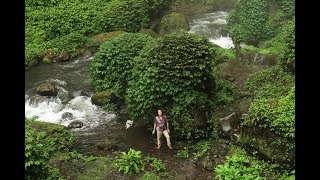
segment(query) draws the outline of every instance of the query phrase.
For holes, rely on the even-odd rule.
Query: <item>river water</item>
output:
[[[223,48],[233,48],[234,46],[231,38],[229,35],[227,28],[227,19],[228,13],[223,11],[218,11],[216,12],[192,15],[188,17],[188,19],[190,28],[189,33],[194,33],[202,35],[208,38],[210,42],[211,42],[218,45]]]
[[[155,153],[154,149],[156,139],[155,135],[151,135],[151,132],[146,129],[152,128],[152,119],[146,123],[136,123],[135,121],[131,127],[126,128],[126,122],[131,119],[126,115],[118,115],[114,112],[108,112],[91,103],[90,97],[93,93],[92,83],[89,78],[88,67],[93,57],[84,57],[68,62],[59,62],[51,64],[41,64],[31,68],[25,72],[25,117],[39,116],[39,120],[68,126],[72,121],[83,121],[84,127],[70,130],[75,134],[75,149],[83,154],[106,155],[109,153],[98,149],[97,144],[102,142],[111,141],[119,146],[122,151],[130,147],[136,149],[142,150],[144,154]],[[232,48],[233,45],[226,28],[226,24],[227,12],[221,11],[217,12],[195,15],[188,17],[190,26],[190,33],[195,33],[204,35],[212,42],[224,48]],[[44,97],[37,95],[36,89],[41,82],[52,82],[58,89],[58,97]],[[169,151],[164,147],[163,151],[157,152],[156,156],[168,159],[168,151],[176,155],[176,151]],[[66,118],[62,118],[63,114],[68,112],[73,116]],[[87,93],[87,96],[80,95],[83,91]]]

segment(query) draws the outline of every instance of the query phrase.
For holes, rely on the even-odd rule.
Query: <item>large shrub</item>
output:
[[[139,55],[140,50],[142,49],[145,44],[153,40],[153,38],[147,35],[138,33],[125,33],[121,35],[116,37],[115,37],[110,40],[103,43],[100,47],[98,51],[95,55],[90,65],[90,77],[93,83],[93,85],[96,91],[110,91],[120,98],[124,97],[126,91],[127,85],[129,79],[132,75],[133,62],[133,58]]]
[[[198,35],[190,34],[186,32],[180,33],[173,33],[160,38],[144,47],[139,56],[133,60],[135,61],[132,78],[129,82],[127,91],[126,100],[130,114],[136,119],[145,118],[152,118],[157,108],[161,107],[165,110],[168,110],[169,120],[174,128],[176,136],[184,138],[199,137],[206,135],[206,131],[202,131],[206,126],[206,122],[210,114],[210,98],[212,97],[214,85],[212,75],[210,74],[211,70],[213,55],[213,45],[204,37]]]
[[[257,45],[261,39],[262,40],[266,39],[265,35],[267,34],[265,31],[265,24],[268,19],[268,0],[242,0],[237,2],[238,3],[235,9],[231,11],[228,17],[228,28],[233,37],[238,43],[242,42],[248,44]]]
[[[295,87],[293,86],[290,90],[285,96],[272,97],[266,98],[262,97],[258,99],[254,100],[249,109],[248,116],[242,124],[242,128],[243,128],[241,137],[240,142],[242,145],[251,147],[251,149],[257,150],[262,156],[273,161],[278,162],[294,165],[295,163],[295,101],[295,95],[294,97]]]

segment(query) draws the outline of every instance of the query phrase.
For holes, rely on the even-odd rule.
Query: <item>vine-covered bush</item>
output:
[[[279,64],[286,69],[292,72],[295,72],[295,19],[288,21],[288,23],[282,27],[282,28],[278,35],[271,39],[267,41],[266,42],[264,47],[268,50],[269,50],[271,54],[273,54],[277,55],[278,59],[278,64]]]
[[[64,126],[60,125],[50,124],[38,121],[35,122],[36,118],[26,118],[25,123],[25,170],[26,174],[25,175],[26,179],[32,179],[36,178],[45,179],[58,179],[60,175],[59,174],[59,170],[48,165],[49,159],[56,151],[61,150],[69,150],[70,146],[73,139],[71,132],[67,131]]]
[[[165,110],[169,110],[168,113],[169,120],[176,132],[176,137],[189,138],[205,136],[207,132],[202,129],[207,127],[206,122],[210,114],[211,109],[210,107],[211,103],[210,99],[213,95],[214,83],[211,73],[212,61],[214,54],[212,49],[213,45],[208,40],[208,39],[198,35],[190,34],[185,31],[180,33],[173,33],[160,38],[144,47],[139,56],[135,60],[132,78],[129,82],[127,91],[126,100],[130,114],[136,119],[153,117],[153,113],[157,108],[161,107]]]
[[[241,144],[248,146],[260,152],[265,157],[274,161],[284,163],[295,164],[295,94],[294,96],[295,89],[293,76],[288,73],[283,71],[281,67],[276,66],[255,74],[255,75],[250,78],[246,85],[252,89],[256,89],[257,99],[254,100],[250,106],[247,118],[243,121],[242,126]]]
[[[54,39],[50,41],[46,44],[46,49],[50,49],[54,54],[63,52],[73,54],[71,53],[76,53],[79,48],[84,48],[89,40],[89,38],[78,33],[71,33],[64,36]]]
[[[247,44],[258,45],[259,41],[271,37],[265,37],[266,34],[265,29],[265,25],[268,19],[268,0],[242,0],[237,2],[238,3],[235,9],[231,11],[227,19],[228,23],[228,28],[233,37],[238,43],[242,42]]]
[[[142,49],[144,45],[152,41],[153,39],[152,37],[144,34],[136,33],[124,33],[119,36],[115,37],[110,40],[103,43],[100,47],[98,51],[95,55],[90,65],[90,77],[93,83],[93,85],[96,91],[110,91],[120,98],[124,98],[126,92],[128,80],[132,77],[132,71],[134,63],[133,58],[139,55],[140,50]]]
[[[147,27],[148,23],[149,23],[150,19],[148,15],[148,4],[143,0],[114,0],[110,2],[111,3],[107,6],[105,20],[107,23],[109,31],[112,30],[122,30],[128,32],[136,32],[140,30],[142,28]]]
[[[295,86],[293,86],[289,92],[287,96],[284,96],[279,99],[266,99],[262,98],[255,101],[251,104],[249,111],[249,115],[243,123],[243,125],[260,127],[263,128],[268,128],[268,130],[272,131],[277,134],[284,137],[293,138],[295,137],[294,133],[295,127]]]
[[[67,36],[71,33],[80,34],[85,37],[90,37],[102,33],[117,30],[132,32],[137,32],[142,28],[147,27],[151,17],[161,9],[165,7],[168,2],[167,0],[156,1],[152,0],[148,1],[142,0],[76,0],[72,1],[60,0],[54,1],[42,0],[37,2],[29,1],[26,2],[26,15],[25,19],[26,31],[26,38],[25,42],[26,46],[26,56],[25,63],[26,65],[35,60],[40,60],[44,56],[44,52],[47,48],[47,41],[54,41],[55,46],[63,47],[66,45],[62,42],[58,44],[63,36]],[[82,41],[77,44],[73,44],[72,48],[77,47],[82,45]]]
[[[289,73],[283,70],[283,68],[279,66],[274,66],[258,72],[250,75],[248,79],[245,83],[246,88],[247,88],[255,94],[256,98],[277,98],[281,96],[285,96],[293,85],[294,83],[294,76],[293,76]]]

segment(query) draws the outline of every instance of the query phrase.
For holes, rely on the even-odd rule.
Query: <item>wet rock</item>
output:
[[[40,84],[37,89],[37,93],[42,96],[57,96],[58,92],[56,88],[53,84],[49,82],[45,82],[45,83]]]
[[[149,29],[143,28],[138,32],[140,33],[149,35],[155,38],[157,38],[161,36],[161,35],[157,33],[152,29]]]
[[[96,147],[100,150],[116,151],[120,149],[120,148],[117,144],[117,143],[110,141],[107,140],[107,141],[97,143]]]
[[[82,128],[83,126],[83,122],[82,122],[78,120],[71,122],[68,126],[69,129],[74,128]]]
[[[82,96],[90,97],[91,96],[90,91],[86,90],[81,90],[79,95]]]
[[[100,92],[94,93],[92,97],[91,98],[92,103],[96,105],[102,106],[108,104],[110,101],[112,97],[112,93],[111,92],[103,91],[104,92]]]
[[[160,28],[159,33],[159,34],[164,35],[162,34],[167,34],[175,31],[184,30],[188,31],[190,29],[189,26],[188,21],[185,15],[181,13],[173,12],[172,13],[164,16],[161,20]]]
[[[66,112],[62,114],[61,118],[64,119],[69,118],[70,120],[73,116],[73,114],[69,112]]]

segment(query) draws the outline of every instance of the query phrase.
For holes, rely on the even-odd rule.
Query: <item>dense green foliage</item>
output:
[[[120,98],[124,97],[127,87],[128,80],[132,77],[132,71],[134,63],[133,58],[139,55],[139,53],[143,46],[153,40],[150,36],[138,33],[125,33],[117,37],[112,38],[111,40],[107,41],[101,45],[98,51],[95,55],[90,65],[90,77],[93,83],[93,85],[96,91],[103,91],[107,90],[110,91]]]
[[[25,131],[26,129],[25,138],[25,170],[26,174],[25,175],[26,179],[33,179],[36,177],[42,179],[56,179],[60,176],[59,174],[59,170],[48,165],[49,159],[56,151],[70,148],[70,145],[73,139],[73,137],[70,132],[65,129],[64,126],[52,124],[49,126],[45,123],[37,121],[34,121],[38,118],[26,118],[25,123]]]
[[[220,78],[214,78],[216,79],[215,83],[216,85],[215,92],[216,90],[215,99],[215,104],[218,105],[226,105],[230,104],[236,100],[237,94],[237,89],[235,85],[231,82],[227,80],[224,80]]]
[[[47,43],[45,47],[54,53],[54,54],[59,53],[67,53],[71,54],[77,52],[77,50],[83,47],[88,43],[90,39],[78,33],[71,33],[66,35],[52,40]]]
[[[295,120],[295,94],[294,96],[295,91],[295,87],[294,85],[286,97],[285,95],[279,99],[266,99],[264,98],[258,99],[251,104],[249,111],[249,116],[245,120],[243,125],[254,126],[264,128],[268,128],[268,130],[272,131],[277,134],[286,137],[294,138]]]
[[[141,151],[137,151],[133,149],[129,148],[131,149],[126,153],[127,152],[121,152],[121,156],[116,160],[116,166],[119,167],[119,171],[123,171],[125,174],[138,173],[139,173],[144,170],[144,167],[145,165],[143,161]]]
[[[283,26],[287,23],[287,21],[293,18],[295,10],[295,5],[294,0],[279,0],[275,1],[267,0],[242,0],[237,2],[236,8],[232,10],[229,14],[228,19],[228,28],[233,38],[234,42],[238,44],[242,42],[248,44],[258,46],[259,42],[270,39],[278,34]]]
[[[294,76],[286,71],[280,66],[277,65],[251,75],[246,83],[246,87],[250,90],[253,90],[255,98],[251,104],[248,112],[249,116],[243,121],[242,126],[243,130],[242,135],[240,140],[242,145],[249,146],[254,149],[258,150],[261,155],[276,162],[287,163],[294,165],[295,161],[295,102],[295,93]]]
[[[268,14],[268,0],[242,0],[238,2],[237,7],[231,11],[228,17],[228,28],[234,39],[238,42],[243,42],[249,44],[257,45],[259,41],[265,39],[267,34],[265,28],[265,23],[267,22]]]
[[[282,28],[278,35],[273,38],[265,42],[264,48],[269,51],[270,55],[271,54],[277,55],[278,59],[278,64],[290,71],[293,72],[295,71],[295,19],[288,21],[288,23],[282,27]]]
[[[105,21],[107,22],[107,26],[106,29],[111,30],[121,30],[129,32],[136,32],[140,30],[142,28],[147,27],[148,24],[150,19],[149,20],[148,11],[148,5],[145,0],[114,0],[110,2],[110,3],[106,8],[106,12]]]
[[[41,60],[45,54],[44,51],[51,48],[55,49],[58,54],[62,53],[62,51],[76,53],[76,49],[82,47],[86,44],[88,38],[100,33],[109,32],[116,30],[121,30],[131,32],[137,32],[142,28],[147,27],[151,17],[155,16],[159,11],[167,6],[169,1],[165,0],[157,1],[151,0],[147,1],[143,0],[83,0],[67,1],[69,0],[59,1],[44,0],[40,1],[26,1],[26,17],[25,15],[26,36],[25,42],[26,46],[26,55],[25,62],[27,66],[33,60],[41,61]]]
[[[234,49],[227,49],[219,47],[217,47],[216,49],[215,47],[216,59],[215,57],[216,61],[215,63],[218,64],[231,60],[235,60],[236,56],[235,55]]]
[[[218,165],[215,169],[216,177],[219,179],[239,179],[248,180],[259,179],[263,180],[272,179],[291,180],[295,179],[294,174],[279,169],[279,164],[273,164],[266,162],[260,160],[254,157],[247,154],[243,149],[236,147],[231,147],[231,155],[227,156],[226,163],[222,165]]]
[[[254,95],[258,98],[278,98],[287,94],[292,86],[293,86],[295,81],[294,76],[283,70],[283,68],[279,66],[274,66],[258,72],[250,75],[248,80],[245,83],[246,88],[251,91],[252,91]]]
[[[135,61],[132,78],[129,82],[126,98],[129,111],[135,119],[146,118],[152,117],[153,111],[162,106],[164,110],[168,110],[169,120],[175,131],[176,135],[182,138],[195,138],[204,136],[208,133],[201,128],[207,128],[206,122],[210,114],[210,97],[212,97],[214,83],[211,73],[210,75],[213,56],[212,44],[204,37],[184,32],[179,33],[173,33],[158,39],[152,43],[145,46],[138,57],[134,59]]]

